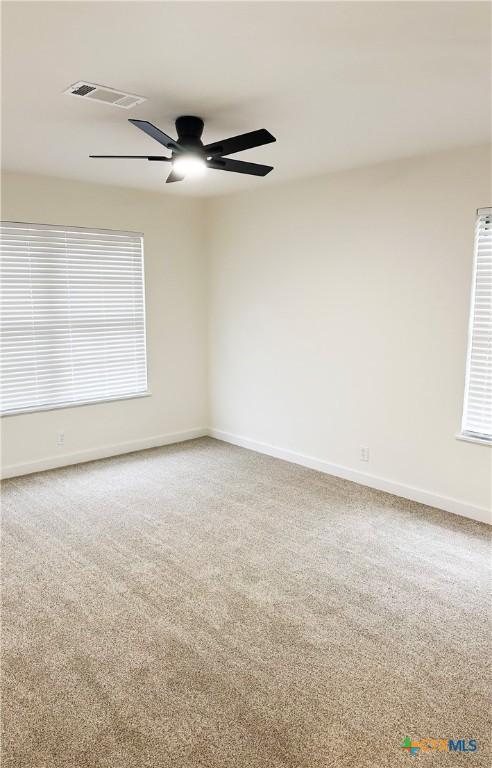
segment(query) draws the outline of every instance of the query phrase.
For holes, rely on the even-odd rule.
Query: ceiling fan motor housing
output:
[[[201,148],[203,145],[201,138],[204,126],[204,122],[201,118],[194,116],[181,116],[176,119],[175,123],[178,136],[177,142],[180,146],[192,148]]]

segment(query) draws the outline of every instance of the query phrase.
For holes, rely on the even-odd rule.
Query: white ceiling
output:
[[[3,168],[180,194],[213,195],[380,161],[489,141],[490,131],[490,4],[481,2],[3,2]],[[234,157],[275,165],[275,170],[265,179],[209,170],[203,179],[164,186],[165,165],[143,161],[90,160],[89,153],[135,154],[162,153],[160,146],[126,121],[130,117],[150,120],[174,137],[174,119],[182,113],[204,117],[207,142],[265,127],[277,137],[277,142]],[[146,96],[149,101],[129,111],[64,95],[65,88],[82,79]]]

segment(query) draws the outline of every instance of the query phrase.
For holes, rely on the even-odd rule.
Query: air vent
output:
[[[145,97],[119,91],[108,87],[82,81],[79,81],[68,88],[64,93],[68,95],[76,96],[80,98],[89,99],[125,109],[129,109],[145,101]]]

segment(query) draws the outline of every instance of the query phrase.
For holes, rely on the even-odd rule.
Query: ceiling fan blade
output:
[[[150,161],[171,161],[172,158],[161,156],[130,156],[108,155],[89,155],[90,158],[103,158],[126,159],[146,159]]]
[[[227,158],[215,158],[206,162],[209,168],[210,168],[258,176],[266,176],[269,172],[273,170],[273,166],[262,165],[260,164],[234,160]]]
[[[183,180],[183,176],[179,175],[172,169],[166,180],[166,183],[170,183],[177,182]]]
[[[276,138],[265,129],[261,129],[233,137],[220,141],[212,143],[203,147],[203,151],[209,156],[221,156],[235,153],[277,141]]]
[[[182,148],[177,143],[177,142],[148,121],[133,119],[129,119],[130,124],[131,123],[161,144],[171,150],[181,152]]]

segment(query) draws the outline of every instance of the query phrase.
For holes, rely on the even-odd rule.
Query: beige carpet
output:
[[[491,766],[487,695],[488,663],[489,544],[486,526],[207,438],[182,444],[6,481],[3,491],[3,610],[4,768],[322,768],[345,766],[380,768],[419,764]],[[404,737],[479,739],[476,754],[422,754],[415,758],[399,748]]]

